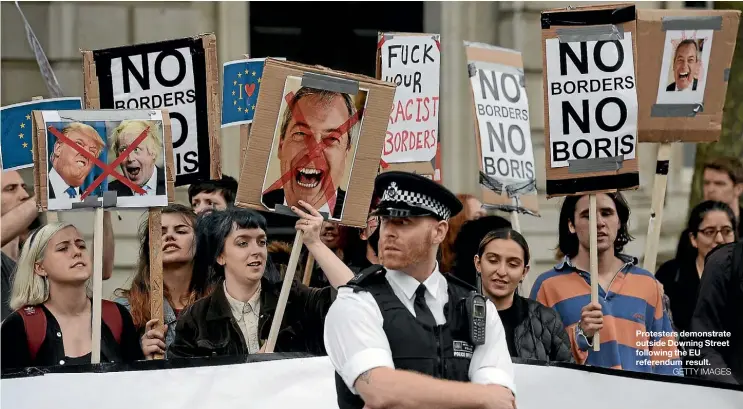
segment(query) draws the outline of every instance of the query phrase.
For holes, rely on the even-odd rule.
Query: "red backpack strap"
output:
[[[41,346],[45,340],[47,327],[47,319],[45,314],[41,307],[31,306],[27,306],[17,310],[17,311],[23,320],[31,361],[34,361]]]
[[[112,333],[117,344],[120,344],[123,328],[123,320],[119,309],[116,303],[106,300],[102,300],[102,317],[104,322],[108,327]]]

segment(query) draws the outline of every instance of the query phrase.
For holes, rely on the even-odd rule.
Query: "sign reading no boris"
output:
[[[167,109],[171,118],[176,186],[183,185],[210,178],[210,162],[216,158],[210,158],[210,139],[215,131],[210,126],[211,116],[220,114],[209,109],[210,82],[216,84],[216,74],[208,70],[208,53],[201,38],[196,37],[149,44],[142,44],[112,49],[93,51],[100,97],[100,109]]]
[[[635,158],[637,138],[637,99],[632,40],[632,33],[626,31],[622,40],[575,42],[562,42],[557,38],[546,39],[547,88],[549,111],[550,164],[552,168],[568,167],[570,160],[618,157],[628,160]]]

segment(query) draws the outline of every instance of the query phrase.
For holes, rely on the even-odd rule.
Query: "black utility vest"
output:
[[[366,291],[372,294],[382,313],[384,330],[390,345],[395,369],[414,371],[441,379],[469,382],[468,373],[474,347],[469,343],[468,324],[462,303],[475,288],[447,274],[443,274],[448,284],[448,302],[444,308],[446,324],[432,328],[420,323],[396,296],[385,276],[385,270],[378,265],[371,267],[360,274],[348,284],[355,292]],[[339,409],[362,409],[365,405],[361,398],[350,391],[336,371],[335,378]]]

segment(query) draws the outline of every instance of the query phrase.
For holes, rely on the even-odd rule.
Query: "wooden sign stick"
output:
[[[515,197],[511,200],[513,200],[513,204],[515,208],[510,214],[512,229],[520,233],[521,233],[519,217],[518,208],[520,206],[519,199],[518,197]]]
[[[155,328],[163,329],[164,325],[163,298],[163,281],[162,248],[162,242],[161,219],[162,212],[160,208],[150,208],[148,216],[149,239],[150,289],[150,299],[151,319],[158,319],[159,324]],[[164,359],[164,355],[156,354],[153,359]]]
[[[103,208],[98,206],[95,210],[94,223],[93,271],[92,331],[91,358],[91,364],[100,364],[101,342],[102,297],[102,285],[103,277],[102,273],[103,265]]]
[[[597,202],[595,194],[590,194],[589,199],[589,225],[590,261],[590,270],[591,292],[591,302],[599,302],[598,297],[598,288],[599,284],[598,271],[597,236]],[[600,351],[600,341],[599,332],[596,332],[593,337],[593,350],[597,352]]]
[[[309,286],[311,281],[312,275],[314,268],[315,261],[314,256],[310,253],[308,256],[304,271],[303,278],[303,283],[305,286]]]
[[[654,184],[652,196],[652,204],[646,239],[646,244],[644,254],[643,268],[648,271],[654,274],[656,270],[656,266],[658,249],[667,184],[668,170],[672,148],[672,143],[662,143],[658,145],[656,172],[654,178]]]
[[[287,302],[289,294],[295,274],[303,244],[303,235],[302,231],[297,231],[295,237],[286,272],[284,277],[282,286],[274,317],[271,326],[269,336],[263,348],[266,353],[272,353],[274,350]]]

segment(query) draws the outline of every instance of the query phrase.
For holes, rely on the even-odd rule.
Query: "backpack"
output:
[[[46,337],[47,325],[47,319],[45,314],[42,309],[31,306],[27,306],[17,310],[23,320],[31,360],[35,360],[38,352]],[[102,300],[102,319],[112,333],[117,344],[120,344],[123,327],[123,322],[121,314],[116,304],[107,300]]]

